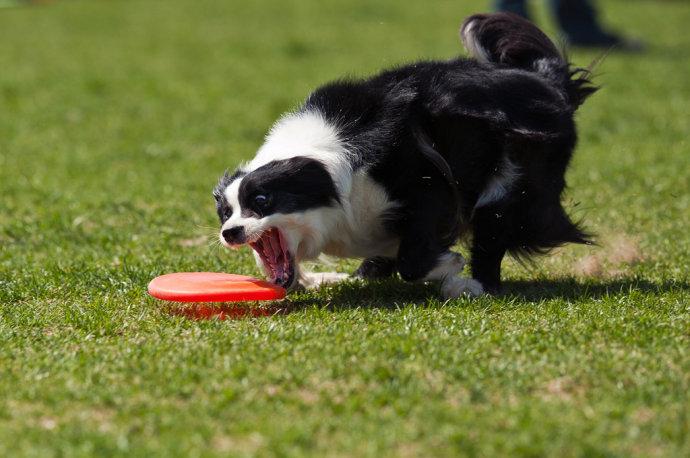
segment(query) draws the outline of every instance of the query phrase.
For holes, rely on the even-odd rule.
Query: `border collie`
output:
[[[588,235],[569,219],[560,203],[565,184],[564,175],[577,140],[573,113],[594,90],[586,70],[572,68],[547,36],[526,19],[508,13],[471,15],[463,24],[459,34],[471,57],[439,61],[423,61],[391,69],[365,80],[338,80],[315,90],[297,111],[286,114],[273,126],[253,160],[221,178],[214,192],[221,224],[220,239],[225,246],[251,245],[257,262],[272,282],[287,288],[334,278],[300,272],[299,263],[323,254],[364,259],[355,276],[380,279],[398,273],[406,281],[439,281],[445,298],[499,292],[501,263],[506,252],[523,258],[569,242],[589,243]],[[466,260],[450,248],[465,235],[471,235],[471,278],[459,278]]]

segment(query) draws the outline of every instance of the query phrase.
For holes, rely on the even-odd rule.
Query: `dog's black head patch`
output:
[[[242,211],[242,216],[247,217],[255,216],[262,217],[276,213],[287,214],[330,205],[339,200],[335,185],[330,174],[320,161],[304,157],[294,157],[289,159],[273,161],[251,172],[244,177],[239,187],[239,200]]]
[[[231,175],[227,173],[222,176],[213,192],[216,203],[216,208],[221,224],[228,220],[236,209],[229,203],[225,191],[236,179],[242,179],[238,189],[237,197],[243,217],[262,217],[277,213],[287,214],[330,205],[339,200],[335,184],[330,174],[320,161],[304,157],[295,157],[287,159],[272,161],[248,173],[240,169]]]

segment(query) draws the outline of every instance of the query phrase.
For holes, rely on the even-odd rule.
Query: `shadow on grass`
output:
[[[671,60],[676,61],[680,59],[687,59],[690,55],[690,51],[687,47],[681,46],[674,46],[668,45],[666,46],[656,46],[650,47],[646,52],[642,53],[646,60],[652,59],[667,60]]]
[[[502,297],[511,297],[519,300],[532,301],[551,299],[564,299],[568,300],[589,298],[594,299],[614,295],[628,294],[632,292],[653,293],[659,294],[674,291],[690,291],[690,284],[682,282],[672,281],[657,283],[641,279],[612,279],[600,281],[582,281],[572,278],[534,281],[504,281]]]
[[[278,315],[284,315],[316,306],[324,307],[331,310],[365,308],[394,309],[404,304],[428,302],[437,298],[437,288],[432,285],[406,283],[397,279],[390,279],[372,282],[352,281],[326,286],[316,290],[292,292],[284,301],[259,303],[168,303],[166,309],[169,314],[195,320],[238,320],[262,318]]]
[[[172,303],[167,310],[171,315],[180,316],[195,320],[208,320],[212,319],[223,320],[240,320],[252,318],[259,318],[272,316],[278,314],[282,314],[288,311],[286,307],[277,306],[271,305],[267,307],[261,307],[245,306],[232,303],[215,303],[211,304],[201,303],[176,304]]]
[[[363,308],[372,309],[395,309],[410,304],[423,305],[433,307],[443,302],[438,293],[438,288],[436,284],[408,283],[398,279],[389,279],[369,282],[359,281],[349,281],[324,287],[317,290],[291,293],[285,301],[255,305],[242,305],[233,303],[172,305],[169,309],[170,314],[197,320],[217,319],[222,320],[237,320],[262,318],[287,314],[319,305],[331,311]],[[657,294],[673,291],[690,291],[690,284],[682,282],[670,282],[656,283],[639,279],[619,279],[597,282],[563,278],[563,279],[532,281],[504,281],[503,293],[495,298],[487,297],[477,299],[465,298],[455,305],[472,306],[473,302],[486,308],[487,301],[512,302],[516,300],[526,302],[538,302],[544,300],[580,300],[593,299],[636,292]]]
[[[405,304],[420,303],[425,303],[431,300],[438,300],[438,289],[435,285],[419,283],[408,283],[396,278],[372,281],[352,280],[325,286],[313,291],[294,293],[288,296],[287,302],[290,308],[299,309],[319,305],[332,309],[375,308],[395,309]]]
[[[404,282],[398,278],[373,282],[352,281],[326,287],[316,292],[299,293],[289,298],[286,305],[289,310],[294,310],[320,304],[332,309],[372,308],[395,309],[407,304],[420,304],[437,305],[444,300],[439,295],[438,286],[434,284],[416,284]],[[653,293],[658,294],[673,291],[690,291],[690,284],[672,281],[660,283],[656,283],[640,279],[613,279],[598,282],[564,278],[562,279],[531,281],[505,281],[503,287],[503,293],[493,298],[501,301],[510,301],[514,300],[530,302],[559,299],[568,300],[595,299],[613,295],[628,294],[632,292]],[[481,298],[483,307],[492,297]],[[467,298],[462,300],[464,304],[470,304],[474,299]]]

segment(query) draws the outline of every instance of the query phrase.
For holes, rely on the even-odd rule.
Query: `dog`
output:
[[[567,243],[590,243],[590,236],[568,217],[560,201],[566,184],[564,176],[576,144],[575,111],[594,90],[588,70],[573,68],[547,36],[527,20],[509,13],[472,15],[460,26],[460,37],[471,57],[439,61],[422,61],[390,69],[364,80],[338,80],[316,89],[296,111],[284,115],[270,130],[253,160],[222,176],[213,192],[221,225],[220,240],[227,248],[248,244],[269,280],[288,289],[343,277],[301,272],[300,263],[323,254],[364,259],[354,275],[368,280],[399,274],[404,281],[439,281],[442,295],[447,298],[500,292],[500,265],[506,252],[523,259]],[[471,278],[459,277],[466,260],[450,248],[465,236],[471,239]]]

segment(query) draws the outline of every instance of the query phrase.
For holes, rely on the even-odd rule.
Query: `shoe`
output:
[[[567,40],[570,46],[582,48],[605,48],[614,51],[634,53],[644,52],[646,48],[645,43],[638,39],[625,37],[607,32],[602,31],[590,35],[573,38]]]

